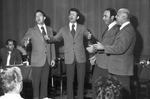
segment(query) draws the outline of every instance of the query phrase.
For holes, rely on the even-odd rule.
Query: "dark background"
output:
[[[5,43],[8,38],[10,38],[14,39],[19,43],[27,31],[29,27],[33,27],[35,25],[34,16],[34,12],[38,9],[43,10],[46,14],[48,16],[47,25],[51,26],[52,27],[54,32],[57,33],[61,27],[67,24],[68,22],[68,12],[70,8],[75,7],[79,9],[82,14],[81,18],[80,23],[85,25],[94,35],[97,39],[101,39],[100,37],[105,25],[102,19],[103,15],[104,9],[111,7],[115,9],[116,10],[123,7],[128,8],[133,16],[131,21],[134,26],[136,30],[137,36],[137,43],[135,49],[135,58],[137,59],[146,58],[150,56],[150,4],[150,0],[0,0],[0,48],[5,46]],[[63,44],[61,41],[61,43],[57,43],[56,42],[57,54],[63,53]]]

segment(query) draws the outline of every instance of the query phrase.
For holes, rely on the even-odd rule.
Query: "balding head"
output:
[[[122,8],[117,11],[121,13],[125,16],[126,16],[127,20],[129,20],[131,15],[130,16],[130,11],[129,10],[125,8]]]
[[[130,11],[129,10],[125,8],[122,8],[118,10],[116,18],[117,19],[117,23],[120,25],[121,25],[126,22],[130,20],[131,14],[130,16]]]

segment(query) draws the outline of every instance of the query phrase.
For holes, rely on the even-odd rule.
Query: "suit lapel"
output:
[[[34,27],[35,33],[36,34],[37,34],[40,39],[44,42],[45,42],[43,37],[38,26],[37,25]]]
[[[76,39],[77,35],[78,36],[80,29],[81,28],[79,24],[77,24],[77,27],[74,39]]]
[[[115,25],[109,30],[108,30],[102,38],[102,42],[106,37],[108,37],[112,35],[112,31],[118,26],[116,25]]]
[[[125,31],[123,30],[130,26],[132,25],[130,24],[127,25],[120,30],[116,37],[117,40],[121,35],[122,37],[122,31]]]
[[[73,39],[74,39],[72,35],[68,24],[66,27],[66,34],[67,32],[69,36]]]

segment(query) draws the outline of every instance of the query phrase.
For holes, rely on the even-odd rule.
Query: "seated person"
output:
[[[4,70],[0,73],[0,77],[1,87],[4,93],[4,95],[0,97],[0,99],[24,99],[20,96],[20,92],[21,92],[23,86],[22,85],[23,81],[22,83],[22,76],[20,68],[16,67],[9,67],[11,68],[2,69]]]
[[[17,41],[14,40],[14,47],[20,51],[22,56],[22,60],[25,61],[26,61],[27,57],[28,59],[27,54],[27,50],[26,52],[25,48],[21,47],[23,46],[18,45]]]
[[[6,68],[6,66],[14,65],[17,64],[21,64],[22,63],[22,59],[20,51],[18,49],[14,48],[14,40],[10,39],[9,38],[6,42],[6,47],[5,48],[1,48],[0,51],[0,57],[2,61],[1,64],[2,68]]]
[[[100,77],[96,80],[95,85],[95,89],[97,97],[96,99],[122,99],[122,91],[121,93],[122,89],[122,85],[121,84],[114,76],[110,75],[105,75]]]

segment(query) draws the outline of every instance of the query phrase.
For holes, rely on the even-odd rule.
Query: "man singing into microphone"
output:
[[[52,36],[53,34],[52,28],[45,25],[45,22],[44,22],[46,18],[45,14],[41,10],[37,10],[34,15],[36,23],[38,24],[34,26],[35,27],[29,29],[24,37],[21,42],[24,46],[27,46],[29,42],[30,41],[31,41],[32,47],[31,57],[32,75],[33,95],[33,99],[42,99],[46,97],[47,97],[48,79],[49,72],[50,66],[51,64],[52,68],[55,64],[55,60],[54,62],[55,56],[55,49],[53,44],[49,44],[46,40],[50,38],[47,36]]]

